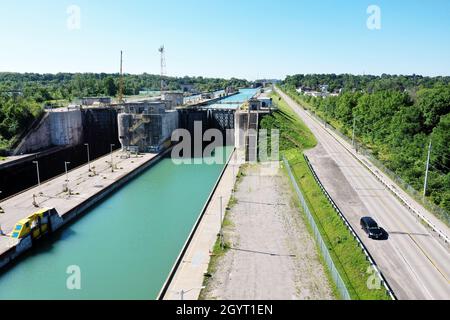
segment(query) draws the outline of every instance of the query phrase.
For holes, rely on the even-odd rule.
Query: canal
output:
[[[208,106],[209,108],[214,109],[230,109],[234,110],[238,108],[245,102],[249,100],[256,95],[256,93],[261,89],[250,88],[246,88],[248,89],[240,89],[238,93],[234,95],[224,98],[213,104]]]
[[[14,263],[0,274],[0,299],[143,299],[155,299],[175,262],[209,195],[225,164],[175,165],[170,158],[165,158],[99,204],[77,220],[37,246]],[[70,265],[80,269],[81,290],[68,290],[67,279],[71,276],[66,272]],[[233,149],[227,146],[225,154],[229,155]]]

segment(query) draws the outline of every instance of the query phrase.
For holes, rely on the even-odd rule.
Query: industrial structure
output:
[[[145,152],[157,153],[170,145],[170,139],[173,131],[178,128],[178,112],[173,107],[173,101],[167,100],[161,100],[159,101],[146,101],[134,103],[125,103],[122,107],[122,112],[118,114],[118,118],[119,140],[123,149],[121,150],[136,153],[147,153]]]

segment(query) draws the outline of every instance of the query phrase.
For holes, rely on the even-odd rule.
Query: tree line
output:
[[[77,98],[92,96],[117,96],[119,88],[120,74],[92,73],[77,74],[69,73],[48,74],[24,73],[0,73],[0,150],[9,149],[14,142],[14,138],[21,134],[43,110],[44,106],[62,106]],[[250,85],[248,81],[234,78],[230,79],[191,77],[164,77],[165,85],[167,90],[181,90],[183,84],[192,85],[197,92],[209,92],[224,89],[229,86],[237,88],[246,87]],[[123,78],[125,95],[137,95],[142,90],[160,91],[161,76],[148,74],[135,75],[125,74]]]
[[[450,212],[450,77],[396,76],[306,75],[288,76],[283,83],[284,89],[299,101],[308,106],[348,136],[352,138],[354,130],[357,141],[372,152],[377,159],[417,190],[423,190],[429,142],[432,142],[429,183],[427,195],[433,202]],[[330,91],[339,88],[344,89],[339,96],[313,97],[299,94],[295,89],[302,86],[317,88],[323,85],[330,85]]]

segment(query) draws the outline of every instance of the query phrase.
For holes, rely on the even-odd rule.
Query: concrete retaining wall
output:
[[[83,127],[81,110],[68,110],[70,111],[56,112],[50,112],[50,119],[51,143],[56,146],[73,146],[82,143],[83,135]]]
[[[24,137],[17,148],[14,151],[13,155],[18,155],[32,153],[54,146],[73,146],[82,143],[83,137],[83,128],[81,110],[68,110],[70,111],[52,112],[47,112],[42,119],[39,124]]]
[[[13,155],[19,155],[28,153],[32,153],[41,149],[46,148],[51,146],[51,133],[50,120],[49,113],[45,113],[39,124],[33,129],[25,136],[17,147],[13,152]]]
[[[99,153],[107,152],[110,148],[110,144],[118,144],[117,111],[111,108],[90,108],[88,109],[83,109],[47,112],[38,125],[25,136],[14,152],[14,155],[33,153],[54,146],[75,146],[86,142],[90,144],[93,150],[103,150]]]

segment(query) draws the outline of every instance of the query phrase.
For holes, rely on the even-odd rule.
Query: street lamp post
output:
[[[40,184],[40,176],[39,169],[39,165],[38,161],[33,161],[32,163],[36,165],[37,177],[38,182],[38,186],[40,186],[41,182]]]
[[[223,198],[224,197],[220,196],[220,233],[219,231],[220,238],[221,248],[224,249],[224,243],[223,226],[223,211],[222,213],[223,207],[222,209],[223,202]]]
[[[114,172],[114,168],[113,157],[113,149],[115,146],[115,144],[111,144],[110,146],[111,150],[111,171]]]
[[[182,289],[179,293],[180,295],[180,299],[183,300],[184,300],[184,295],[194,290],[201,290],[205,289],[205,286],[204,286],[197,288],[193,288],[186,291]]]
[[[66,180],[67,184],[69,182],[68,175],[68,165],[71,163],[66,161],[65,162],[65,168]]]
[[[90,157],[90,150],[89,143],[85,143],[85,145],[87,149],[87,153],[88,167],[88,171],[91,172]]]

